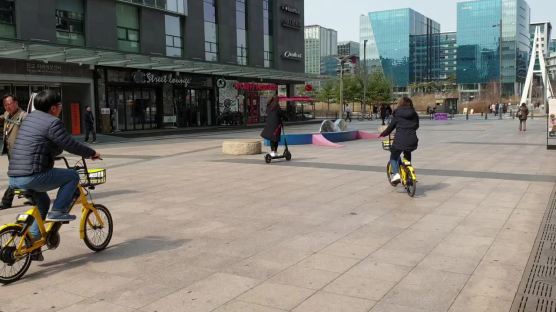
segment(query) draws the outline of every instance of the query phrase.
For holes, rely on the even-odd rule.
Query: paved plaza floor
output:
[[[94,199],[111,210],[116,223],[111,246],[101,253],[91,253],[79,239],[77,222],[62,227],[62,243],[57,250],[44,252],[45,262],[33,262],[28,274],[20,281],[0,288],[0,311],[123,311],[162,312],[166,311],[265,312],[356,312],[509,311],[520,282],[556,180],[555,151],[546,151],[545,120],[529,120],[529,131],[520,135],[516,120],[422,121],[419,133],[420,147],[413,155],[419,181],[415,198],[408,197],[400,187],[394,188],[387,183],[384,168],[389,154],[381,149],[380,141],[353,141],[338,149],[309,146],[292,146],[293,161],[264,164],[263,155],[236,157],[221,154],[221,144],[224,139],[258,138],[258,129],[123,140],[101,137],[105,142],[95,146],[105,158],[95,165],[108,168],[108,182],[95,190]],[[12,222],[26,207],[0,211],[0,223]],[[376,132],[378,122],[353,122],[352,127]],[[317,125],[288,127],[288,132],[307,132],[316,129]],[[0,168],[6,168],[7,158],[1,158]],[[3,189],[8,180],[3,174],[0,183]]]

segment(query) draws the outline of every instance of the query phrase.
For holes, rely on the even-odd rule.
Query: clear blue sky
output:
[[[442,31],[455,31],[457,23],[457,2],[464,2],[455,0],[343,0],[339,1],[335,0],[305,0],[305,25],[315,24],[334,29],[338,31],[338,40],[342,41],[347,40],[358,41],[359,35],[359,15],[369,13],[367,12],[409,7],[440,23]],[[531,22],[535,22],[550,21],[556,29],[556,26],[556,0],[526,0],[531,8]],[[556,38],[556,31],[554,28],[552,37]]]

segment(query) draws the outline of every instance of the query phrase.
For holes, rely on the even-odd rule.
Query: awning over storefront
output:
[[[51,62],[71,63],[80,65],[107,66],[179,72],[188,73],[217,75],[221,76],[288,81],[302,83],[309,80],[316,80],[325,79],[325,77],[263,68],[257,68],[242,66],[178,59],[161,56],[151,56],[115,51],[72,47],[12,40],[0,40],[0,58],[5,58],[42,61],[46,63]]]
[[[313,98],[306,96],[299,96],[295,97],[279,97],[279,101],[290,102],[313,102],[317,101]]]

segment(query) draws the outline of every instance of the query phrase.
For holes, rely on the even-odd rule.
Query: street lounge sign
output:
[[[155,84],[180,84],[186,86],[191,84],[192,79],[187,77],[181,78],[177,78],[170,75],[157,75],[153,73],[148,72],[144,73],[140,71],[137,71],[132,74],[132,78],[134,82],[138,83]]]

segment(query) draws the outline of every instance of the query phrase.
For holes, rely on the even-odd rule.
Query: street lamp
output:
[[[502,19],[500,19],[499,24],[492,25],[493,29],[495,27],[499,27],[499,97],[502,98],[502,85],[503,75],[502,56]]]
[[[344,65],[346,62],[351,56],[343,56],[345,57],[336,58],[340,63],[340,108],[339,112],[340,114],[339,119],[341,119],[343,115],[343,77]]]

